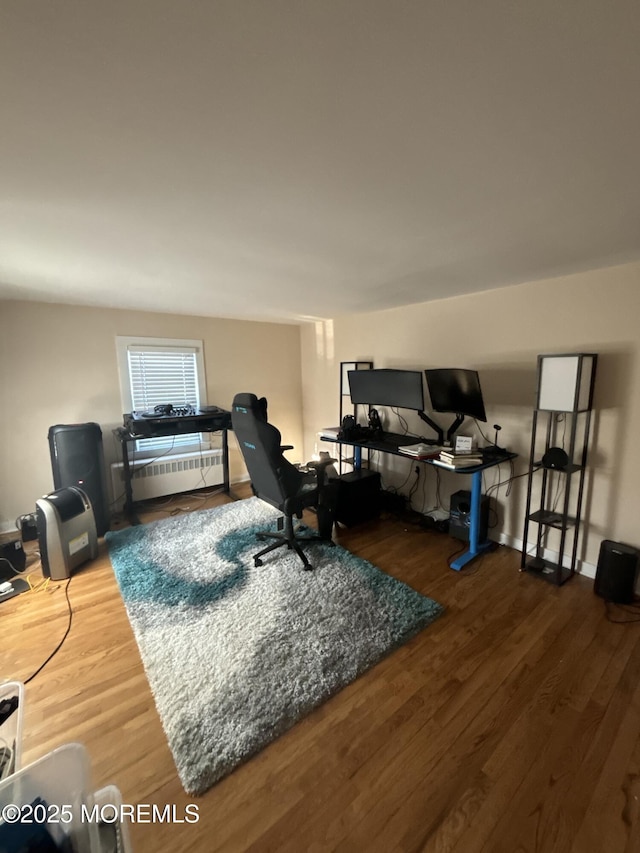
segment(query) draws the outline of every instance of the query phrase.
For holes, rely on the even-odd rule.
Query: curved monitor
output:
[[[418,371],[391,369],[373,369],[369,370],[356,370],[348,371],[349,386],[352,403],[370,406],[388,406],[423,411],[424,407],[422,372]]]
[[[467,416],[486,422],[486,416],[478,372],[474,370],[453,368],[429,369],[425,370],[426,379],[432,406],[432,411]]]

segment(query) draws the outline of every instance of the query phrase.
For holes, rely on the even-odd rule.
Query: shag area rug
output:
[[[261,547],[254,534],[259,530],[274,529],[278,513],[256,497],[231,504],[106,534],[109,553],[157,707],[180,778],[187,793],[200,794],[390,652],[432,622],[442,611],[443,607],[338,546],[309,545],[314,571],[304,571],[295,552],[280,548],[265,557],[263,566],[254,568],[252,555]]]

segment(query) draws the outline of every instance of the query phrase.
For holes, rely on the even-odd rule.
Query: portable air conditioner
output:
[[[67,487],[55,491],[36,501],[36,518],[43,574],[53,580],[69,578],[73,569],[90,559],[94,559],[98,553],[96,525],[93,508],[87,494],[79,487]]]

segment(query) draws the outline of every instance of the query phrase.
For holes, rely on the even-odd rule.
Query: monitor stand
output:
[[[436,432],[437,438],[435,441],[431,440],[425,440],[425,443],[437,445],[444,445],[444,433],[441,427],[437,424],[422,411],[418,411],[418,416]]]
[[[458,414],[447,431],[446,438],[448,443],[452,443],[452,439],[457,431],[463,423],[465,419],[465,415]]]

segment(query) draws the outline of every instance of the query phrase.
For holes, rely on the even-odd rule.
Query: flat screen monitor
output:
[[[385,406],[424,411],[424,402],[422,375],[421,371],[417,371],[393,369],[348,370],[349,384],[351,399],[354,404],[361,404],[369,406]]]
[[[481,421],[486,421],[486,416],[478,372],[474,370],[453,368],[444,369],[429,369],[425,370],[426,379],[433,411],[443,413],[451,413],[471,417]]]

